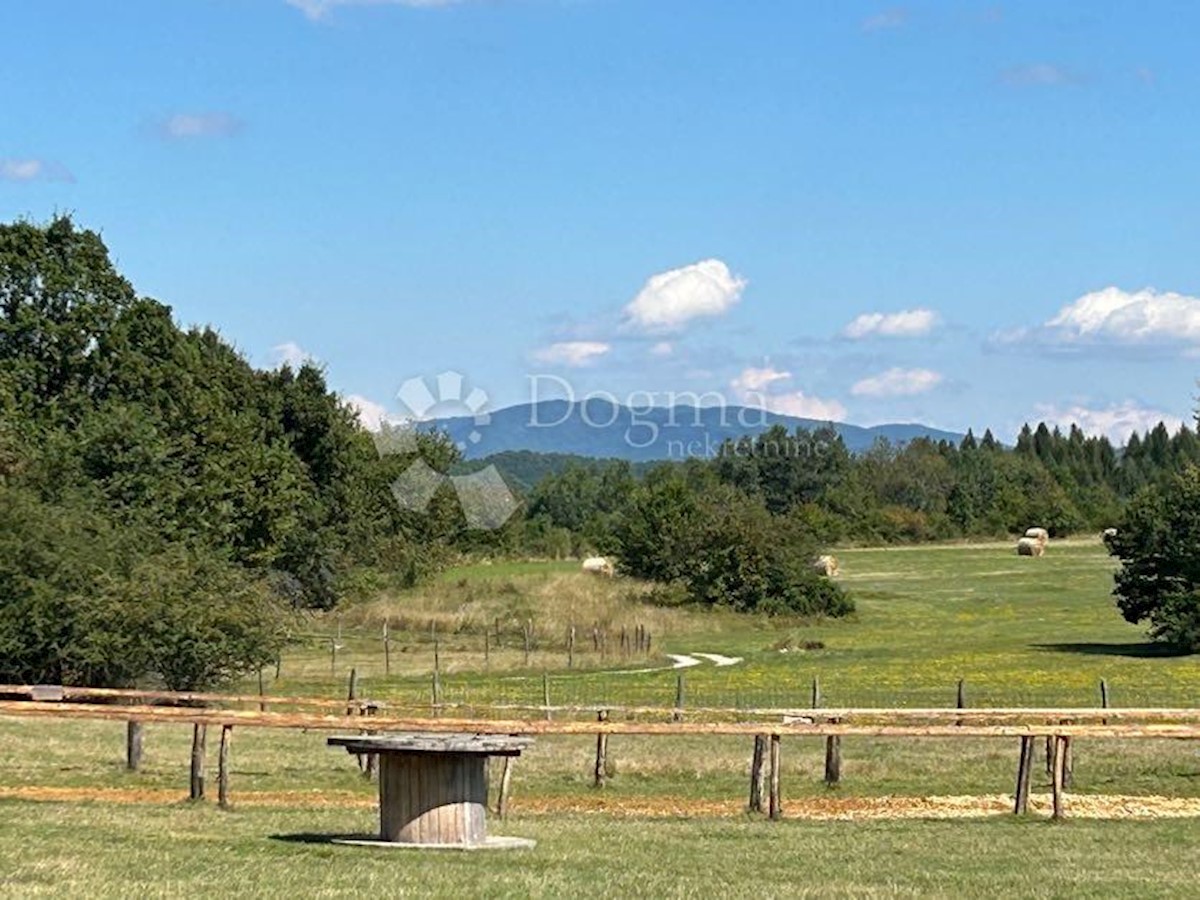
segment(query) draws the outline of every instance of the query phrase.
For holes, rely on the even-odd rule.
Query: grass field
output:
[[[308,895],[559,896],[603,893],[618,896],[958,895],[1010,890],[1036,895],[1188,896],[1194,893],[1200,819],[1046,821],[998,815],[953,820],[805,821],[802,816],[821,805],[891,803],[883,798],[1004,794],[1012,790],[1017,748],[1010,740],[845,740],[842,784],[833,792],[822,784],[822,744],[816,739],[786,739],[783,758],[785,822],[769,823],[741,814],[751,754],[745,738],[612,738],[613,778],[601,792],[589,785],[593,743],[589,738],[540,738],[517,766],[512,818],[496,831],[538,839],[535,851],[485,856],[373,851],[329,845],[328,835],[372,831],[374,792],[345,753],[325,748],[323,735],[238,728],[233,745],[233,812],[185,803],[189,730],[178,726],[148,726],[143,771],[123,771],[123,729],[120,724],[0,719],[0,895]],[[828,703],[867,705],[951,705],[958,677],[966,678],[969,704],[1096,704],[1098,679],[1108,679],[1115,705],[1198,705],[1200,659],[1162,655],[1117,614],[1110,598],[1111,566],[1097,543],[1055,544],[1043,559],[1018,559],[1006,545],[843,551],[843,581],[858,601],[858,614],[848,621],[804,623],[639,606],[637,584],[583,577],[571,564],[476,566],[403,596],[385,598],[344,613],[337,675],[330,677],[328,650],[315,641],[285,658],[278,683],[267,673],[268,691],[336,696],[345,690],[345,669],[358,667],[365,694],[427,698],[432,656],[423,622],[438,620],[447,699],[541,701],[542,669],[549,671],[555,702],[671,703],[677,676],[661,653],[713,652],[744,658],[734,666],[701,665],[686,670],[688,704],[808,704],[811,679],[818,675]],[[1075,749],[1074,796],[1147,795],[1200,798],[1200,747],[1181,741],[1079,741]],[[571,623],[647,624],[657,641],[650,659],[599,659],[586,644],[571,671],[551,638]],[[491,648],[487,674],[474,626],[498,618],[536,618],[541,645],[526,670],[521,647]],[[392,677],[385,679],[377,629],[384,616],[412,627],[398,630]],[[1044,770],[1036,766],[1034,792],[1045,791]],[[315,621],[314,634],[336,628],[332,621]]]
[[[744,657],[742,665],[720,668],[704,665],[686,671],[688,702],[708,706],[801,706],[809,704],[812,678],[819,678],[826,705],[886,706],[953,705],[958,678],[965,679],[969,705],[1097,705],[1099,680],[1106,678],[1114,705],[1195,705],[1200,699],[1200,665],[1194,656],[1170,657],[1146,641],[1143,629],[1123,622],[1110,596],[1112,565],[1098,541],[1055,542],[1045,558],[1017,558],[1009,544],[953,545],[840,551],[842,582],[857,600],[857,613],[849,619],[801,622],[647,607],[638,603],[639,587],[619,580],[608,584],[578,572],[574,563],[481,565],[448,573],[438,585],[369,604],[345,615],[336,677],[331,677],[328,640],[316,640],[284,660],[281,679],[268,685],[273,692],[336,695],[353,665],[371,695],[429,700],[433,655],[426,622],[439,621],[443,695],[449,701],[542,703],[542,671],[550,673],[554,703],[630,703],[668,705],[674,698],[675,674],[659,653],[654,660],[601,659],[591,649],[589,631],[594,621],[608,622],[613,630],[640,622],[652,631],[656,651],[683,653],[707,651]],[[383,677],[384,662],[379,627],[385,615],[418,624],[411,633],[400,632],[390,680]],[[484,674],[481,628],[498,618],[508,624],[504,648],[492,647],[490,671]],[[532,618],[542,646],[526,670],[516,623]],[[575,670],[568,671],[563,639],[570,623],[579,626]],[[332,621],[312,625],[319,634],[335,634]],[[654,666],[661,670],[634,674],[614,673]],[[824,650],[796,649],[819,641]]]

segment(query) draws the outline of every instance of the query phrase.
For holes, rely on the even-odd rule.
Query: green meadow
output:
[[[0,895],[290,895],[683,896],[959,895],[1008,890],[1040,896],[1188,896],[1194,889],[1198,818],[1048,821],[1044,816],[811,822],[799,814],[809,804],[936,796],[996,796],[1011,792],[1016,760],[1015,740],[844,740],[842,784],[826,788],[820,740],[784,739],[783,751],[784,822],[772,823],[741,813],[749,772],[749,740],[723,737],[612,737],[610,782],[600,791],[591,786],[593,738],[544,737],[516,764],[511,817],[491,830],[538,839],[535,851],[462,855],[339,847],[329,836],[372,831],[374,791],[345,752],[324,747],[324,734],[237,728],[232,746],[233,810],[186,802],[189,728],[148,725],[142,772],[123,771],[124,729],[119,723],[0,719]],[[1055,542],[1043,559],[1018,558],[1007,544],[841,550],[842,581],[857,600],[857,614],[842,621],[779,620],[648,604],[645,585],[582,575],[574,563],[481,564],[449,572],[435,583],[303,623],[304,640],[263,678],[267,692],[282,695],[344,696],[349,668],[358,671],[360,695],[418,703],[430,700],[435,623],[442,701],[478,705],[493,702],[541,703],[546,683],[553,703],[672,704],[682,671],[686,706],[808,706],[815,677],[826,705],[951,706],[961,677],[969,705],[1099,705],[1099,680],[1106,679],[1114,706],[1196,706],[1200,693],[1200,659],[1166,654],[1120,618],[1109,595],[1112,566],[1098,542]],[[1189,741],[1078,741],[1072,795],[1200,797],[1200,747]],[[643,624],[653,636],[649,655],[594,650],[590,629],[597,624],[613,635]],[[741,661],[673,669],[668,654],[711,653]],[[381,634],[385,619],[393,639],[386,674]],[[576,625],[576,652],[568,668],[564,636]],[[519,626],[534,628],[528,665]],[[1034,771],[1034,794],[1047,790],[1041,761]],[[330,673],[330,639],[339,647]]]

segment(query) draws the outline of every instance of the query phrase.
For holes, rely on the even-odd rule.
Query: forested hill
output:
[[[964,435],[917,424],[894,423],[868,427],[798,418],[737,405],[705,406],[679,405],[638,410],[602,399],[593,398],[585,401],[548,400],[512,406],[492,412],[483,426],[470,416],[435,419],[427,427],[443,431],[472,459],[517,451],[645,461],[713,458],[722,442],[758,434],[773,426],[810,431],[830,424],[851,452],[866,451],[881,438],[898,445],[919,438],[959,442]]]

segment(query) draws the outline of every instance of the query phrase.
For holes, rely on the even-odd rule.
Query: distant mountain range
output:
[[[518,405],[491,412],[486,422],[467,416],[430,420],[424,427],[445,431],[463,450],[468,460],[517,451],[645,461],[713,457],[724,440],[756,434],[777,423],[792,431],[798,428],[810,430],[831,424],[852,452],[863,452],[880,438],[899,444],[923,437],[959,442],[963,435],[918,424],[897,423],[866,427],[788,416],[742,406],[628,408],[598,398],[579,402],[552,400]]]

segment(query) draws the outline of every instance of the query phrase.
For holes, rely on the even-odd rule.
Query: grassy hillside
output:
[[[579,572],[575,563],[510,563],[453,570],[435,584],[356,608],[343,616],[336,678],[330,678],[329,640],[339,627],[328,618],[312,623],[308,643],[285,658],[277,693],[336,693],[353,665],[371,695],[427,698],[433,662],[428,623],[438,621],[445,698],[475,703],[496,700],[541,703],[543,669],[549,673],[554,702],[670,703],[674,695],[676,673],[663,653],[709,652],[744,658],[741,664],[718,668],[708,663],[685,670],[687,696],[692,705],[808,705],[814,676],[828,705],[953,705],[958,678],[965,679],[969,705],[1093,705],[1099,702],[1098,682],[1105,678],[1116,705],[1193,705],[1200,701],[1200,665],[1194,656],[1170,657],[1120,617],[1110,596],[1112,564],[1097,541],[1054,542],[1045,558],[1018,558],[1009,544],[963,544],[841,551],[842,580],[859,609],[849,620],[799,621],[645,605],[648,586],[623,579],[608,581]],[[652,632],[652,657],[622,659],[612,650],[603,658],[592,650],[591,629],[598,621],[613,634],[641,623]],[[398,640],[390,678],[384,678],[381,627],[387,617]],[[503,635],[500,649],[492,639],[485,673],[482,630],[500,619]],[[526,669],[519,623],[533,621],[536,648]],[[567,670],[566,635],[571,623],[578,629],[574,669]]]

